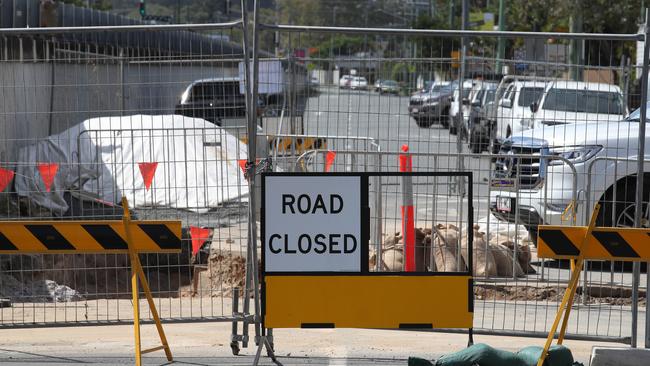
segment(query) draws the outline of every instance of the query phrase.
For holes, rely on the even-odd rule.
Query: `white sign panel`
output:
[[[280,60],[260,60],[258,72],[258,94],[281,94],[283,91],[283,82],[284,74]],[[245,71],[243,62],[239,62],[240,93],[245,94],[245,86],[244,81]],[[252,79],[253,71],[252,64],[250,69],[251,81]]]
[[[342,272],[361,272],[362,239],[361,180],[360,176],[308,176],[274,175],[265,177],[264,220],[264,259],[266,272],[307,272],[311,271]]]

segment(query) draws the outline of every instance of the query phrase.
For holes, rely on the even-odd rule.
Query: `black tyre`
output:
[[[431,125],[431,119],[427,117],[422,117],[415,119],[418,126],[422,128],[429,128]]]
[[[458,129],[457,122],[455,118],[452,118],[450,122],[449,129],[449,133],[452,135],[456,135],[458,131]]]
[[[608,227],[634,227],[634,223],[636,206],[636,176],[631,176],[617,182],[614,186],[610,187],[604,194],[600,201],[601,207],[598,218],[597,225]],[[644,186],[642,210],[641,227],[646,228],[650,227],[650,218],[646,216],[648,205],[650,198],[650,182],[647,181],[650,179],[650,174],[644,174]]]
[[[449,114],[449,107],[448,107],[444,109],[440,117],[440,123],[443,128],[448,129],[450,125],[450,118],[451,118]]]
[[[476,129],[472,128],[469,133],[468,143],[468,147],[471,153],[477,154],[482,152],[482,139],[480,135]]]

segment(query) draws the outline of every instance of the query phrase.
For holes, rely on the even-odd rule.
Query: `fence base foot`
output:
[[[277,359],[274,353],[274,351],[269,338],[265,335],[259,338],[258,346],[254,361],[252,366],[258,366],[259,362],[263,348],[266,347],[267,351],[267,356],[271,358],[272,362],[279,366],[283,366]]]

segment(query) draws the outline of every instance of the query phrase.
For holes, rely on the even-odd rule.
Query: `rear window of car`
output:
[[[518,102],[518,106],[523,106],[527,107],[536,102],[539,102],[544,92],[544,88],[540,87],[523,87],[520,91]]]
[[[198,100],[212,100],[240,94],[239,83],[240,82],[235,81],[231,82],[208,82],[195,84],[192,88],[190,98],[195,101]]]
[[[549,90],[542,109],[561,111],[606,114],[624,114],[624,109],[621,102],[621,97],[619,93],[613,92],[586,90],[559,89],[553,88]]]

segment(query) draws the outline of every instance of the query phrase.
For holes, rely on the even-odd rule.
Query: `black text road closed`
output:
[[[361,270],[361,182],[359,176],[293,176],[271,175],[265,177],[264,215],[265,223],[263,240],[266,272],[299,272],[306,271],[357,272]]]

